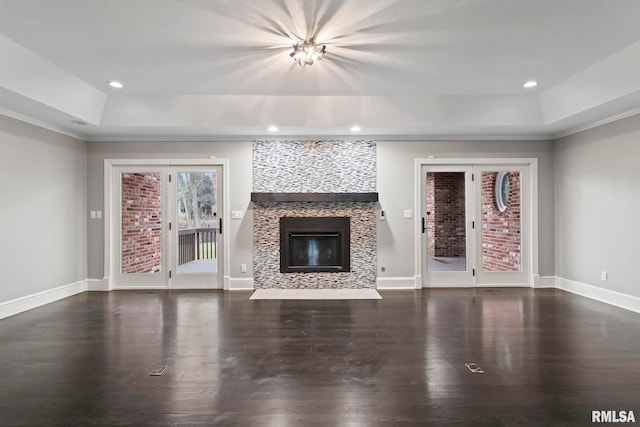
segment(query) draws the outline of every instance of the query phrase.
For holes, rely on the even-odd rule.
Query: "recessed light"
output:
[[[108,84],[113,88],[121,89],[124,86],[122,82],[118,81],[109,81]]]
[[[273,125],[268,127],[268,131],[272,132],[276,132],[280,129],[277,126]]]
[[[538,82],[533,80],[532,80],[524,83],[523,86],[525,88],[532,88],[538,85]]]
[[[357,132],[361,131],[361,127],[356,125],[350,128],[351,132]]]

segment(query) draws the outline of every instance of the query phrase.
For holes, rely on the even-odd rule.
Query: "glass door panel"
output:
[[[122,198],[121,207],[121,259],[122,273],[129,274],[141,273],[146,274],[160,273],[162,269],[162,231],[161,227],[162,213],[162,190],[160,173],[121,173]]]
[[[522,253],[521,236],[522,227],[521,220],[521,198],[520,187],[521,177],[519,172],[482,172],[481,176],[482,182],[482,267],[483,271],[510,272],[521,272],[521,257]]]
[[[480,177],[478,188],[481,201],[479,205],[480,231],[480,245],[479,249],[480,259],[477,281],[478,285],[489,284],[511,284],[515,285],[528,283],[528,252],[527,248],[528,222],[528,215],[525,215],[527,204],[526,168],[515,166],[484,166],[477,171]]]
[[[427,214],[426,218],[427,228],[427,241],[428,267],[430,271],[466,271],[466,257],[465,172],[427,172]]]
[[[200,168],[177,167],[172,169],[170,173],[175,179],[172,187],[173,207],[175,227],[172,231],[173,250],[172,259],[172,270],[176,273],[172,276],[171,287],[206,288],[213,288],[222,287],[218,275],[218,265],[221,249],[220,217],[221,209],[221,175],[216,167]]]
[[[133,169],[118,168],[117,173],[114,174],[116,194],[115,212],[118,226],[118,243],[116,247],[117,272],[116,286],[127,287],[166,286],[166,272],[164,267],[165,239],[163,228],[163,218],[165,210],[163,193],[165,189],[165,175],[162,170],[153,170],[141,167]]]
[[[473,278],[472,271],[469,267],[472,247],[471,241],[472,237],[470,215],[471,168],[466,166],[424,166],[423,175],[423,242],[426,258],[422,274],[429,286],[469,286],[473,284]]]

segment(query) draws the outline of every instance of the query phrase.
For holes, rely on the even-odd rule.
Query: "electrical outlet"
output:
[[[239,210],[241,211],[232,211],[231,219],[242,219],[243,217],[243,211]]]
[[[386,220],[386,214],[384,210],[380,210],[379,216],[380,220]]]
[[[247,265],[245,264],[241,264],[241,273],[246,273],[247,271]]]
[[[607,281],[607,272],[605,271],[601,271],[601,280],[603,281]]]

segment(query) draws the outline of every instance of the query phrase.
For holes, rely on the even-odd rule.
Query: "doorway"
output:
[[[225,249],[223,235],[223,167],[219,165],[187,165],[181,166],[132,164],[128,165],[112,165],[110,185],[109,229],[110,255],[107,260],[112,281],[110,289],[223,289],[223,272]]]
[[[507,163],[467,164],[420,164],[420,233],[419,254],[423,287],[519,286],[528,286],[532,283],[531,238],[532,231],[530,165],[512,161]]]

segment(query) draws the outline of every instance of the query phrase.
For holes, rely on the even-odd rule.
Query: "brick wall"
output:
[[[122,273],[155,273],[161,270],[161,177],[159,173],[124,173],[121,178],[122,188]]]
[[[482,172],[482,268],[486,271],[520,271],[521,267],[521,209],[520,172],[508,172],[510,186],[508,207],[503,213],[498,210],[495,200],[495,183],[497,172]]]
[[[427,250],[429,255],[441,257],[464,257],[466,253],[465,214],[465,183],[464,172],[428,172],[427,177],[427,211],[431,213],[426,216],[427,240]]]

